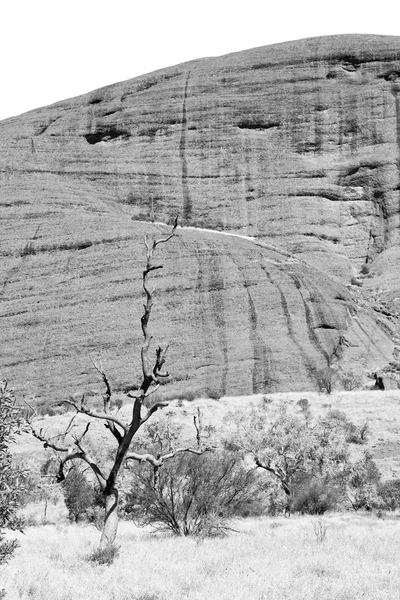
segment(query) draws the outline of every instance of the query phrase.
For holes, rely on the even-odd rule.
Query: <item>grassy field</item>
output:
[[[1,585],[7,590],[7,600],[31,599],[36,600],[322,600],[392,600],[399,597],[400,581],[400,521],[394,517],[381,519],[372,516],[348,514],[322,517],[268,518],[245,520],[232,524],[235,529],[225,539],[209,539],[199,542],[190,538],[159,537],[124,522],[119,533],[120,554],[112,566],[96,565],[86,559],[97,544],[99,533],[94,528],[65,524],[27,528],[25,535],[19,535],[21,545],[12,561],[0,570]]]
[[[225,539],[207,539],[200,542],[190,538],[162,537],[128,523],[121,523],[117,541],[121,548],[118,557],[112,566],[102,566],[87,560],[99,541],[99,532],[93,527],[68,524],[66,508],[60,503],[55,506],[49,504],[47,518],[51,524],[41,525],[44,505],[29,506],[22,511],[29,523],[37,524],[26,528],[24,535],[17,533],[20,547],[12,561],[0,569],[0,587],[7,590],[7,600],[228,600],[391,600],[399,597],[400,581],[400,520],[395,514],[380,520],[375,516],[350,513],[329,515],[322,519],[307,517],[246,519],[233,523],[233,529]],[[264,397],[223,398],[219,400],[174,401],[161,413],[163,417],[190,428],[197,407],[201,406],[205,424],[211,422],[220,430],[224,427],[226,416],[230,411],[246,410],[250,404],[267,401],[273,413],[283,400],[299,411],[297,403],[302,397],[309,400],[313,416],[317,416],[332,408],[342,410],[356,425],[368,421],[370,431],[367,446],[373,453],[385,479],[400,475],[400,410],[400,392],[362,392],[338,392],[331,395],[304,393],[275,394]],[[47,455],[41,444],[27,435],[21,435],[14,449],[19,458],[38,465]],[[64,429],[71,418],[70,414],[43,418],[38,424],[51,434]],[[92,431],[94,446],[107,449],[109,441],[107,432],[101,424]],[[130,406],[125,404],[120,411],[125,419],[129,416]],[[364,451],[363,446],[354,451]]]

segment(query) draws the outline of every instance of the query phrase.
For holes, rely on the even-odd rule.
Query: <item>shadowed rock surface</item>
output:
[[[163,274],[156,277],[158,290],[152,324],[156,341],[172,341],[168,363],[174,379],[172,390],[218,395],[317,388],[320,375],[330,364],[337,368],[378,369],[397,358],[397,318],[400,304],[399,247],[400,183],[400,37],[351,35],[316,38],[258,48],[217,58],[196,60],[117,84],[0,122],[0,176],[2,232],[1,373],[25,392],[58,400],[97,383],[89,358],[101,350],[105,368],[119,387],[133,383],[137,378],[141,304],[139,279],[144,259],[143,235],[168,231],[163,225],[180,213],[182,226],[177,237],[162,249]]]

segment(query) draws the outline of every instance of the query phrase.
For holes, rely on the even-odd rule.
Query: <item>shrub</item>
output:
[[[344,390],[351,391],[362,387],[362,377],[353,370],[343,371],[341,376],[341,380]]]
[[[99,548],[94,551],[89,555],[88,560],[97,564],[106,565],[110,566],[119,555],[120,550],[120,546],[114,544],[110,544],[103,548]]]
[[[330,395],[332,391],[332,380],[333,372],[332,367],[328,366],[322,369],[321,369],[316,372],[316,382],[319,393],[325,393]]]
[[[321,544],[322,543],[326,540],[326,538],[328,526],[323,519],[319,518],[317,520],[312,523],[313,529],[316,539],[317,543]]]
[[[16,515],[16,510],[19,504],[23,490],[22,477],[22,473],[13,466],[12,457],[9,447],[19,430],[21,423],[14,393],[12,389],[8,387],[7,382],[0,382],[0,565],[6,563],[11,557],[18,545],[15,540],[5,541],[4,537],[4,533],[1,528],[6,527],[13,529],[20,529],[22,524],[18,519]],[[5,596],[4,590],[0,590],[0,598]]]
[[[338,503],[339,498],[339,494],[338,490],[324,482],[312,480],[298,490],[295,494],[292,505],[292,510],[295,512],[299,512],[302,514],[321,515],[328,511],[335,509]]]
[[[352,508],[356,511],[360,509],[371,510],[371,508],[377,504],[378,498],[378,489],[380,477],[379,471],[370,453],[365,452],[363,457],[350,466],[347,478],[347,496]]]
[[[382,483],[378,486],[378,497],[382,504],[382,508],[393,511],[400,508],[400,479],[392,479],[394,480],[389,480]]]
[[[360,426],[358,426],[349,420],[344,412],[336,409],[330,409],[327,416],[327,421],[333,423],[342,428],[345,434],[346,443],[360,444],[364,444],[367,440],[369,432],[369,427],[367,422],[365,422]]]
[[[360,269],[361,274],[366,275],[370,272],[370,265],[368,263],[364,263],[361,267],[361,271]]]
[[[166,529],[178,535],[210,536],[223,534],[227,529],[227,520],[230,516],[247,514],[261,501],[255,472],[246,470],[236,456],[230,453],[205,453],[199,456],[187,453],[182,453],[164,463],[156,477],[152,468],[148,465],[144,465],[136,472],[132,486],[127,499],[126,512],[141,525],[151,524],[158,529]]]
[[[63,484],[64,500],[69,513],[69,517],[71,521],[76,522],[85,518],[88,518],[88,510],[94,505],[95,499],[95,494],[93,488],[88,482],[83,472],[76,467],[73,467],[69,472]]]

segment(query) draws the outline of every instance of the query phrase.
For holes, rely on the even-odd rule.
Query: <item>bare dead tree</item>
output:
[[[130,422],[124,422],[111,408],[112,393],[110,384],[100,359],[92,363],[102,378],[105,388],[103,399],[103,411],[92,410],[86,405],[84,395],[79,403],[70,400],[64,401],[73,407],[75,412],[66,430],[61,435],[49,437],[43,431],[35,429],[34,413],[32,409],[28,420],[31,433],[47,447],[56,452],[60,458],[57,480],[61,483],[65,478],[64,470],[67,463],[78,459],[87,463],[93,472],[105,501],[105,514],[100,544],[100,548],[104,548],[113,543],[117,534],[118,522],[118,477],[123,466],[130,460],[145,461],[153,465],[156,479],[158,471],[164,461],[182,452],[200,453],[201,449],[179,448],[165,455],[155,456],[149,453],[138,453],[130,451],[132,441],[141,426],[148,421],[155,412],[168,404],[160,401],[144,402],[170,375],[164,369],[168,347],[158,346],[155,352],[155,359],[150,358],[150,348],[152,337],[149,331],[149,322],[153,305],[153,292],[149,286],[149,275],[154,271],[164,267],[153,263],[153,254],[159,244],[168,242],[176,232],[177,218],[170,234],[163,238],[156,239],[151,242],[145,236],[146,262],[142,277],[143,288],[145,296],[144,311],[141,318],[141,326],[143,337],[141,353],[142,381],[139,390],[131,391],[126,395],[134,399]],[[85,442],[85,438],[92,422],[96,420],[104,421],[105,425],[117,442],[117,446],[111,466],[106,473],[91,455]],[[75,418],[80,413],[90,419],[80,434],[71,433],[76,426]],[[59,442],[70,438],[71,443]]]

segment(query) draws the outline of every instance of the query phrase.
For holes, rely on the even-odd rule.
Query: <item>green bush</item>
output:
[[[23,492],[22,473],[14,466],[10,449],[10,445],[14,442],[15,436],[19,431],[21,425],[21,421],[16,403],[14,391],[8,387],[7,382],[0,381],[0,565],[6,563],[12,556],[18,545],[15,540],[5,541],[4,537],[4,533],[1,528],[6,527],[10,529],[20,529],[22,524],[16,515],[16,511],[20,503],[21,496]],[[0,598],[5,596],[4,590],[0,590]]]
[[[400,479],[396,479],[390,480],[381,483],[378,487],[378,497],[381,502],[382,509],[394,511],[400,507]]]
[[[83,472],[82,472],[75,465],[69,472],[63,484],[64,500],[69,513],[70,520],[77,523],[79,520],[88,519],[88,512],[95,503],[95,493],[93,488],[88,482]]]
[[[99,548],[92,552],[89,557],[88,560],[95,563],[102,565],[106,565],[110,566],[119,555],[120,550],[120,546],[114,544],[110,544],[103,548]]]
[[[328,511],[334,510],[337,506],[339,498],[339,494],[338,490],[324,482],[312,480],[298,490],[295,494],[292,504],[292,512],[299,512],[302,514],[321,515]]]
[[[348,419],[345,413],[336,409],[330,409],[327,415],[326,421],[331,423],[343,429],[347,443],[358,444],[364,444],[367,440],[369,432],[369,427],[366,421],[362,425],[358,426]]]
[[[200,455],[182,453],[167,461],[157,472],[148,464],[138,468],[135,474],[126,504],[126,512],[130,517],[141,525],[151,524],[157,529],[167,529],[178,535],[214,536],[223,534],[227,528],[227,519],[232,516],[248,514],[253,507],[259,506],[259,488],[255,471],[247,471],[235,455],[225,452],[207,452]]]

